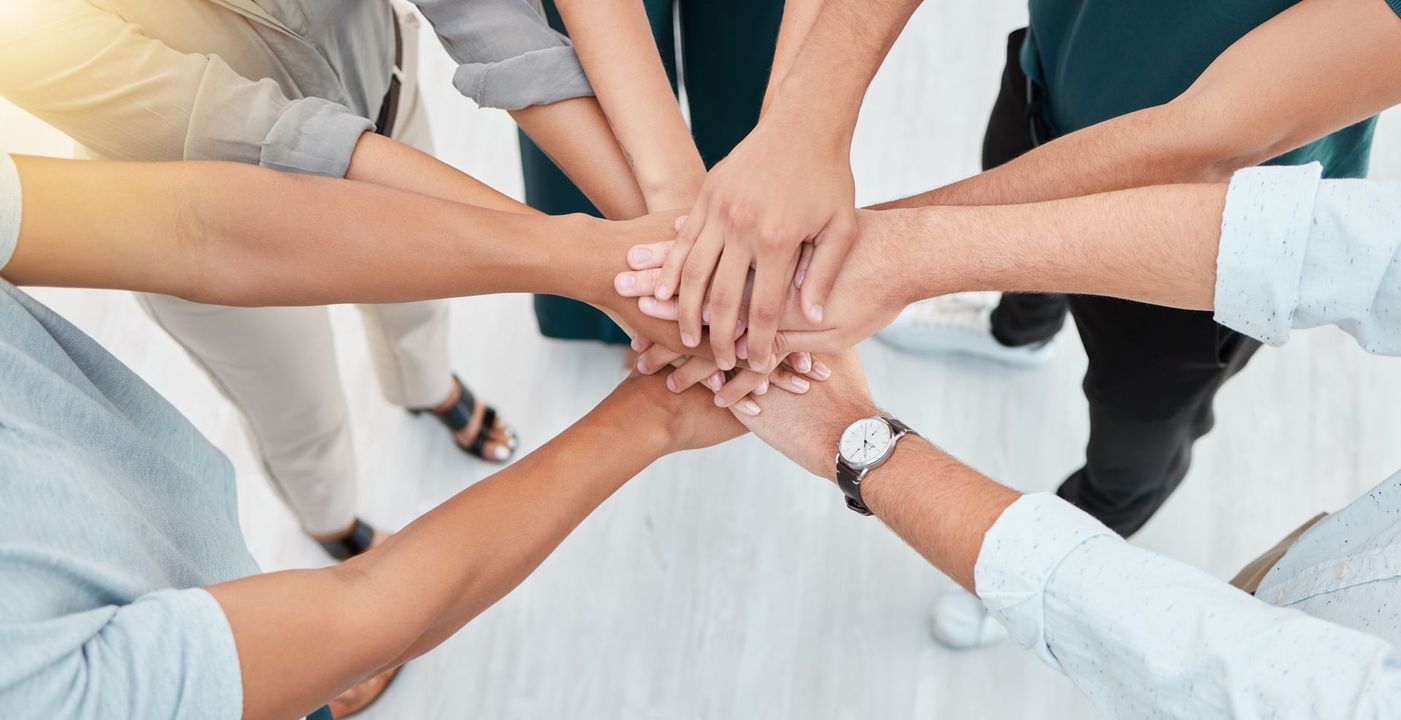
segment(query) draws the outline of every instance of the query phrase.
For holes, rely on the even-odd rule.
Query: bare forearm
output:
[[[562,0],[556,3],[605,115],[634,172],[650,210],[662,210],[688,207],[695,200],[706,171],[671,89],[642,3],[638,0]]]
[[[1129,114],[1065,135],[997,168],[952,185],[926,192],[881,207],[908,207],[931,204],[984,205],[1035,202],[1155,184],[1221,182],[1240,168],[1253,166],[1365,119],[1401,101],[1401,76],[1391,70],[1401,58],[1401,21],[1386,3],[1369,0],[1307,0],[1294,5],[1238,40],[1219,56],[1185,92],[1168,103]]]
[[[245,166],[213,163],[139,164],[89,163],[23,158],[19,161],[24,188],[25,222],[14,258],[4,271],[7,279],[22,284],[123,289],[176,295],[193,301],[233,305],[307,305],[343,302],[394,302],[501,292],[548,292],[589,300],[608,297],[609,280],[628,245],[620,232],[616,239],[604,223],[579,216],[552,218],[488,210],[363,183],[285,174]],[[664,237],[666,220],[658,219],[658,237]]]
[[[768,83],[761,110],[761,117],[766,113],[773,99],[773,95],[794,64],[797,55],[811,29],[825,0],[787,0],[784,4],[784,9]]]
[[[630,165],[599,104],[594,98],[577,98],[553,104],[533,106],[510,113],[524,131],[537,144],[606,217],[613,219],[630,219],[647,213],[647,204]]]
[[[924,241],[908,248],[917,260],[898,271],[909,278],[910,298],[917,299],[956,291],[987,290],[1097,294],[1186,309],[1210,309],[1213,302],[1217,253],[1226,188],[1225,184],[1157,186],[1041,203],[992,207],[947,207],[908,211],[919,214],[914,220]]]
[[[775,87],[770,88],[765,117],[781,115],[791,122],[800,122],[818,141],[825,140],[849,143],[866,90],[894,42],[918,5],[920,0],[825,0],[810,22],[810,26],[790,65]]]
[[[625,392],[610,398],[577,425],[520,462],[466,490],[424,516],[369,553],[335,568],[258,576],[209,588],[224,610],[236,638],[243,674],[246,718],[285,717],[310,711],[356,681],[430,650],[520,583],[596,506],[665,450],[660,434],[639,433],[635,416],[648,410]]]
[[[872,512],[933,565],[970,591],[974,589],[974,571],[985,533],[1020,494],[987,478],[920,438],[908,437],[902,441],[889,461],[871,473],[861,485],[863,498]]]

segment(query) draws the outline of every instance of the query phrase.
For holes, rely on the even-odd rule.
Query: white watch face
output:
[[[839,442],[839,452],[843,460],[856,469],[861,469],[883,458],[892,444],[892,433],[890,425],[883,419],[872,417],[859,420],[850,425],[843,433]]]

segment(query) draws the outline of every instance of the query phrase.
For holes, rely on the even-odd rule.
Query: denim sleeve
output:
[[[548,104],[577,97],[591,96],[593,92],[568,38],[549,27],[541,11],[529,0],[412,0],[434,28],[447,52],[459,66],[452,81],[458,90],[481,106],[513,110],[539,104]]]
[[[38,622],[0,624],[0,717],[36,717],[102,720],[108,718],[144,718],[154,720],[238,720],[242,714],[242,678],[232,632],[219,605],[207,591],[197,589],[156,591],[128,605],[104,607]]]
[[[1286,168],[1254,168],[1237,173],[1231,183],[1222,222],[1215,293],[1216,320],[1223,324],[1272,345],[1285,344],[1291,330],[1333,325],[1352,335],[1363,349],[1374,354],[1401,355],[1401,232],[1401,185],[1360,180],[1320,180],[1318,164]]]
[[[115,13],[82,0],[12,0],[0,4],[0,94],[107,159],[136,161],[215,160],[233,161],[319,175],[343,176],[361,134],[373,125],[341,105],[314,98],[290,100],[270,78],[255,82],[237,73],[218,56],[180,52],[148,36]]]

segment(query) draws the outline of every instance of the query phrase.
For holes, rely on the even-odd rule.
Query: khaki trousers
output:
[[[270,481],[308,533],[325,534],[347,527],[357,514],[355,449],[336,361],[334,340],[326,307],[241,308],[198,304],[167,296],[146,294],[137,296],[144,310],[187,350],[225,397],[241,411],[247,431]],[[448,356],[448,306],[444,300],[401,304],[359,306],[381,391],[388,402],[405,407],[424,407],[439,404],[452,391]],[[431,155],[434,142],[417,86],[418,20],[413,15],[400,15],[404,49],[402,87],[394,138]]]

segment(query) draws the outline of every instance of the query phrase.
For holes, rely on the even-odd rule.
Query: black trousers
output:
[[[1059,487],[1057,494],[1126,537],[1141,528],[1179,484],[1189,468],[1193,443],[1213,427],[1212,403],[1220,386],[1246,364],[1260,344],[1216,323],[1209,312],[1186,311],[1100,297],[1022,294],[1005,296],[992,315],[993,335],[1006,345],[1025,345],[1048,340],[1062,328],[1067,311],[1074,317],[1089,361],[1083,385],[1090,411],[1090,431],[1085,464]],[[1052,138],[1038,108],[1040,90],[1029,83],[1020,66],[1020,50],[1026,34],[1024,28],[1009,35],[1006,69],[983,143],[984,169],[1005,163]]]

